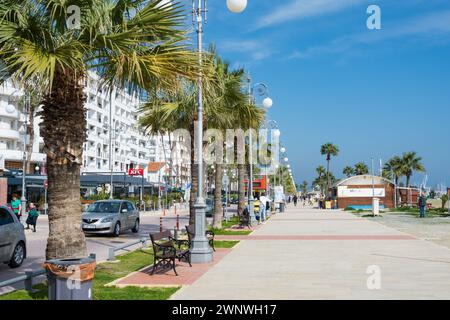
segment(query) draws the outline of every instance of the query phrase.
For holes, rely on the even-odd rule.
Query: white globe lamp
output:
[[[247,0],[227,0],[227,6],[230,11],[234,13],[239,13],[243,12],[246,9],[247,5]]]
[[[283,153],[286,152],[286,148],[283,147],[279,150]]]
[[[262,103],[264,108],[267,109],[271,108],[273,104],[273,102],[271,98],[268,97],[264,99]]]
[[[14,105],[10,104],[9,103],[6,107],[6,112],[10,114],[11,114],[15,113],[16,109]]]

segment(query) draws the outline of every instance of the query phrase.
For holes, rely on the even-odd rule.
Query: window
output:
[[[128,212],[130,212],[134,211],[134,207],[132,203],[128,202],[127,203],[127,208]]]
[[[125,209],[127,209],[127,205],[124,201],[121,206],[120,212],[121,212]]]
[[[7,210],[3,209],[0,208],[0,226],[6,225],[14,223],[14,220],[12,216]]]

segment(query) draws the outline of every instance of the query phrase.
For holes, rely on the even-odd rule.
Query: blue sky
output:
[[[370,165],[370,157],[386,160],[405,151],[417,151],[426,166],[430,184],[446,183],[450,187],[450,2],[446,0],[402,0],[398,1],[334,0],[250,0],[246,12],[236,15],[227,11],[225,0],[209,0],[209,17],[205,32],[205,43],[214,43],[219,53],[234,66],[242,66],[249,70],[254,80],[269,85],[271,97],[275,102],[268,116],[278,122],[282,132],[282,142],[286,145],[296,181],[311,180],[315,177],[314,168],[326,162],[319,152],[321,143],[332,142],[339,146],[341,154],[332,162],[332,169],[336,176],[342,176],[342,167],[363,161]],[[368,7],[371,3],[381,7],[381,30],[369,30],[366,25]],[[417,174],[412,180],[421,183],[423,175]]]

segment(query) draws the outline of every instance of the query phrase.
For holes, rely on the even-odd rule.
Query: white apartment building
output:
[[[113,90],[111,96],[106,88],[99,87],[99,77],[94,73],[90,73],[85,82],[87,99],[85,106],[87,123],[87,140],[84,145],[82,173],[105,173],[110,172],[110,127],[112,123],[112,163],[114,172],[127,172],[131,168],[144,168],[144,178],[149,182],[175,182],[177,177],[182,175],[185,182],[190,153],[177,143],[171,153],[169,136],[149,137],[138,129],[138,108],[141,102],[136,95],[131,95],[122,90]],[[0,86],[0,164],[4,165],[5,169],[22,169],[23,144],[25,129],[25,122],[28,118],[18,102],[23,93],[15,88],[9,81]],[[31,168],[38,166],[42,167],[46,157],[42,152],[43,146],[43,141],[39,134],[40,117],[35,117],[33,127],[34,132],[33,151],[30,159],[32,163]],[[167,166],[156,172],[148,173],[149,164],[157,162],[172,163],[172,174]]]
[[[0,169],[16,169],[21,170],[23,166],[23,156],[24,142],[28,145],[30,137],[28,133],[25,137],[26,128],[29,118],[26,114],[23,106],[19,102],[24,93],[14,87],[10,81],[6,81],[0,88]],[[33,169],[37,166],[41,166],[45,162],[46,156],[41,152],[43,147],[43,141],[39,134],[39,122],[42,120],[36,116],[33,121],[34,139],[32,143],[32,152],[31,156],[27,155]]]

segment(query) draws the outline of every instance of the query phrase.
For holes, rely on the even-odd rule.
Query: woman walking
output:
[[[33,226],[33,232],[36,232],[36,227],[37,219],[39,215],[34,204],[32,203],[30,203],[29,208],[30,208],[26,222],[27,226],[26,229],[30,229],[30,225]]]

